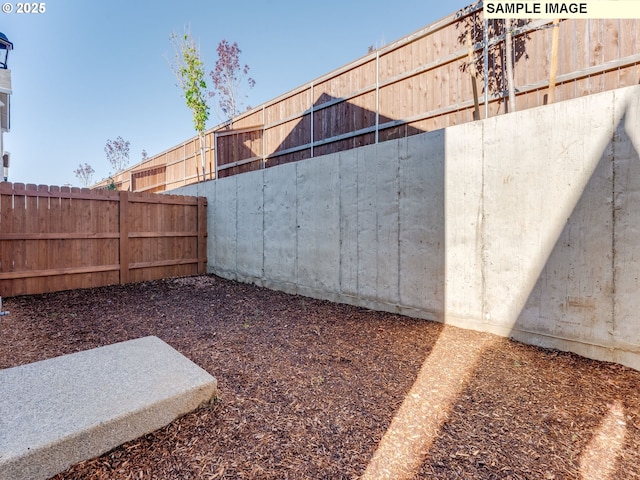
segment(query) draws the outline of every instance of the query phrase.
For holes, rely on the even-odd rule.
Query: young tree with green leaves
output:
[[[187,31],[184,35],[180,36],[172,32],[170,37],[174,50],[174,57],[170,65],[182,90],[188,108],[192,111],[194,127],[198,135],[201,155],[202,179],[205,180],[206,169],[205,158],[205,129],[209,114],[209,107],[207,101],[207,85],[205,79],[204,64],[201,59],[199,50],[191,34]]]

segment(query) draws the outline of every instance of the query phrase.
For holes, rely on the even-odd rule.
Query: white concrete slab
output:
[[[296,170],[297,162],[270,168],[264,170],[264,237],[263,241],[264,251],[264,273],[267,281],[292,285],[295,293],[297,265],[296,247],[297,243],[297,193]]]
[[[212,257],[214,270],[220,274],[229,278],[237,279],[237,226],[238,220],[237,175],[216,180],[215,196],[212,205],[207,207],[213,211],[213,220],[215,227],[215,238],[213,253],[208,253],[208,257]],[[213,234],[209,231],[208,237]]]
[[[400,279],[400,304],[420,310],[433,320],[441,319],[444,307],[444,264],[445,230],[444,207],[445,143],[446,131],[438,130],[404,139],[400,147],[398,172],[400,189],[399,205]]]
[[[339,174],[340,158],[338,154],[315,158],[313,162],[300,162],[296,165],[297,183],[297,253],[297,280],[299,294],[314,296],[313,291],[339,293],[340,269],[340,222],[339,218],[340,182]]]
[[[157,337],[147,337],[42,361],[0,371],[0,479],[23,480],[36,480],[48,478],[83,460],[96,457],[126,442],[165,426],[178,417],[212,400],[217,393],[217,380]]]
[[[237,182],[236,198],[237,202],[236,269],[239,279],[244,279],[252,281],[263,277],[264,263],[263,255],[264,249],[264,202],[263,191],[264,187],[263,176],[263,171],[253,171],[235,177]]]

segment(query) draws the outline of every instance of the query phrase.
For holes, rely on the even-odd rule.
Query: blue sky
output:
[[[151,156],[194,136],[191,117],[166,59],[172,55],[170,32],[182,33],[187,25],[199,44],[207,72],[213,69],[217,57],[216,47],[222,39],[238,43],[242,51],[240,61],[250,66],[250,74],[258,83],[249,93],[248,104],[256,106],[365,55],[370,44],[379,47],[405,36],[471,3],[467,1],[404,0],[400,3],[387,0],[313,2],[266,0],[231,2],[196,0],[167,1],[119,0],[50,0],[45,2],[46,12],[39,14],[0,13],[0,30],[15,44],[8,60],[12,75],[11,131],[5,135],[5,149],[11,152],[10,182],[81,186],[73,172],[80,164],[89,163],[95,170],[95,182],[109,175],[110,167],[104,153],[105,141],[121,136],[131,144],[130,165],[139,162],[143,148]],[[207,127],[218,125],[219,120],[212,114]]]

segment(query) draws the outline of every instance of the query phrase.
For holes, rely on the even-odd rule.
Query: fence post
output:
[[[261,168],[263,169],[266,168],[266,143],[265,137],[266,133],[265,124],[265,107],[263,104],[262,109],[262,131],[261,135],[262,135],[261,141],[262,159],[262,164]]]
[[[313,159],[314,155],[314,84],[315,83],[311,82],[310,87],[310,155]]]
[[[379,51],[376,51],[376,60],[375,64],[376,74],[375,99],[375,144],[379,144],[379,110],[380,112],[379,103],[380,92],[379,69]]]
[[[508,93],[508,113],[512,113],[516,111],[516,104],[514,78],[513,68],[514,62],[513,53],[512,24],[510,19],[504,19],[505,29],[505,52]]]
[[[215,171],[214,178],[216,180],[218,180],[219,171],[218,168],[218,138],[217,133],[218,132],[214,131],[213,141],[214,155],[214,167]]]
[[[552,43],[551,50],[550,71],[550,75],[548,99],[547,104],[552,104],[555,100],[555,95],[556,81],[558,57],[559,31],[559,19],[554,19],[553,22]]]
[[[484,119],[488,118],[489,108],[489,97],[488,86],[489,88],[488,75],[489,61],[488,50],[489,34],[488,36],[489,21],[486,19],[484,19],[483,38],[483,72],[484,94]]]
[[[124,284],[129,282],[129,201],[129,192],[125,191],[121,191],[119,194],[119,228],[120,232],[119,245],[120,281],[120,284]]]
[[[207,266],[207,197],[198,197],[197,210],[197,235],[198,233],[197,244],[198,274],[206,274]]]

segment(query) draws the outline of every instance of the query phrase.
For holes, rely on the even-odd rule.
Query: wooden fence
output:
[[[0,186],[0,296],[12,296],[100,286],[206,273],[206,254],[206,198],[95,190],[2,182]]]
[[[221,177],[299,160],[502,114],[508,111],[505,42],[507,37],[504,20],[484,20],[480,1],[419,31],[247,112],[231,121],[207,131],[206,178]],[[640,83],[640,19],[619,20],[565,19],[555,24],[550,20],[514,21],[511,29],[516,110],[520,110]],[[201,163],[198,153],[197,139],[193,138],[119,174],[116,179],[124,189],[159,191],[198,181],[196,170]]]

